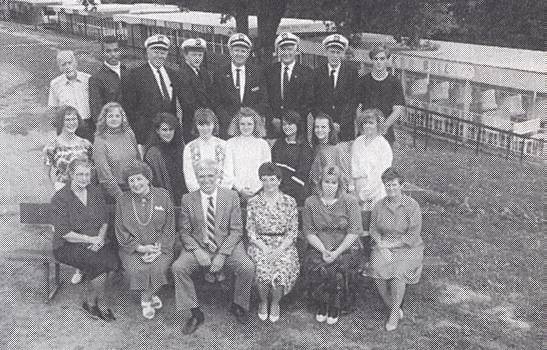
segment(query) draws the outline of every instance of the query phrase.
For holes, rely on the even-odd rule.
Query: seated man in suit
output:
[[[358,75],[357,70],[344,61],[349,42],[345,37],[339,34],[333,34],[326,37],[323,41],[327,57],[327,63],[320,66],[314,71],[313,85],[314,87],[314,114],[321,112],[325,113],[331,116],[334,122],[335,128],[338,133],[340,141],[350,141],[355,138],[354,123],[355,112],[356,106],[354,93],[356,88]]]
[[[257,66],[247,61],[251,52],[252,42],[245,34],[237,33],[231,36],[228,41],[228,45],[231,59],[230,63],[222,67],[216,72],[215,79],[215,83],[219,103],[217,111],[220,127],[220,136],[224,139],[228,138],[227,130],[232,119],[241,107],[251,107],[263,116],[267,111],[267,99],[265,93],[265,88],[261,82],[262,77]]]
[[[242,222],[239,197],[234,191],[218,187],[219,167],[215,161],[210,159],[203,159],[197,165],[195,169],[200,189],[184,195],[181,202],[181,218],[179,223],[181,238],[184,247],[178,259],[173,263],[172,267],[175,283],[176,304],[179,311],[185,311],[190,310],[191,316],[182,327],[183,334],[192,334],[204,321],[204,315],[200,308],[196,294],[194,284],[191,278],[192,273],[201,269],[210,277],[220,280],[222,271],[224,267],[235,274],[235,283],[234,296],[231,312],[235,315],[238,322],[245,323],[248,319],[248,313],[251,289],[255,278],[255,267],[246,252],[242,240]]]
[[[102,108],[107,102],[115,102],[122,103],[122,95],[121,80],[126,78],[126,67],[120,61],[120,50],[118,41],[115,36],[110,35],[103,38],[103,54],[105,59],[99,70],[92,74],[89,80],[89,100],[91,117],[95,123]]]
[[[170,44],[170,40],[167,36],[158,34],[147,38],[144,44],[146,48],[147,58],[147,62],[133,69],[129,72],[128,79],[124,82],[122,90],[123,94],[123,107],[127,115],[131,127],[135,134],[137,142],[140,146],[144,145],[147,141],[151,131],[153,129],[152,122],[153,118],[160,112],[165,112],[176,115],[176,105],[177,91],[174,84],[177,80],[175,71],[165,66],[165,62],[167,57]]]
[[[179,98],[181,102],[183,127],[183,136],[186,143],[189,143],[194,137],[191,132],[194,124],[193,121],[195,110],[199,108],[208,108],[216,111],[217,100],[214,86],[212,73],[208,71],[204,64],[206,51],[206,43],[204,39],[198,38],[192,38],[184,41],[181,45],[184,61],[181,65],[180,76],[180,94]]]
[[[280,118],[282,110],[293,110],[298,112],[305,121],[312,108],[313,93],[312,80],[312,72],[310,68],[295,61],[298,53],[298,47],[300,40],[297,36],[291,33],[282,33],[275,39],[275,48],[280,61],[269,66],[265,71],[265,76],[266,88],[271,113],[267,119],[267,124],[269,137],[275,136],[279,136],[281,124]],[[304,123],[300,126],[299,130],[305,131]]]

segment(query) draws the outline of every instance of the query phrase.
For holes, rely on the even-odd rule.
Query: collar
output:
[[[165,67],[163,66],[159,68],[156,67],[152,65],[150,61],[147,61],[149,65],[153,72],[157,72],[158,68],[161,71],[165,69]]]
[[[239,67],[235,66],[232,61],[231,66],[231,71],[234,72],[237,70],[235,69],[240,69],[240,72],[245,72],[245,65],[243,65]]]
[[[207,194],[200,190],[199,189],[200,193],[202,199],[208,200],[209,197],[213,197],[213,200],[216,201],[218,191],[218,187],[216,187],[214,191],[211,194]]]
[[[121,71],[121,65],[120,61],[117,65],[110,65],[105,61],[103,62],[105,66],[115,72]]]
[[[399,202],[395,204],[393,202],[389,201],[387,196],[382,199],[384,204],[387,208],[394,209],[407,206],[410,202],[410,197],[406,196],[407,195],[402,194]]]
[[[143,203],[150,201],[153,197],[153,189],[151,185],[149,185],[149,190],[147,194],[143,196],[136,194],[130,190],[129,192],[130,192],[134,199],[140,202],[145,202]]]
[[[201,70],[201,67],[197,68],[196,68],[192,66],[187,62],[185,62],[186,66],[191,70],[195,73],[193,74],[198,74],[198,69]]]
[[[82,82],[81,75],[82,74],[78,71],[76,71],[76,77],[75,81],[80,82]],[[69,84],[71,81],[67,78],[66,74],[64,74],[62,75],[63,79],[63,83],[65,84]]]
[[[329,64],[327,64],[329,75],[331,71],[334,70],[336,74],[340,71],[341,65],[341,64],[335,67],[334,67]]]
[[[283,72],[285,68],[285,67],[289,67],[289,71],[293,72],[291,71],[293,70],[296,63],[296,61],[292,62],[291,64],[287,65],[281,62],[281,68]]]

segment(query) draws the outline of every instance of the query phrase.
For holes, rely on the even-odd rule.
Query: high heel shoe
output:
[[[279,320],[280,314],[280,308],[279,304],[274,304],[272,303],[270,307],[270,311],[269,320],[273,323],[277,322]]]
[[[262,321],[266,321],[264,320],[268,319],[268,308],[266,303],[260,303],[258,309],[258,314],[257,312],[258,318]],[[265,311],[265,313],[261,313],[261,311]]]

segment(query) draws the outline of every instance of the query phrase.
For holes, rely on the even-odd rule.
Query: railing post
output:
[[[476,152],[474,152],[478,155],[479,154],[481,138],[482,125],[480,123],[478,126],[476,140]]]

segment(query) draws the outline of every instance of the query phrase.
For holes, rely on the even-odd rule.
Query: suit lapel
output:
[[[145,69],[146,79],[152,86],[154,86],[153,90],[155,95],[157,99],[163,100],[163,96],[162,95],[157,81],[150,65],[148,63],[145,65]]]
[[[231,99],[239,104],[240,101],[238,92],[234,85],[234,78],[232,72],[231,65],[228,65],[225,69],[224,74],[225,80],[226,78],[225,86],[229,93]]]
[[[219,225],[221,221],[222,221],[227,210],[227,201],[225,192],[220,189],[220,187],[217,191],[216,205],[215,212],[215,232],[219,232]]]
[[[199,232],[200,236],[202,234],[205,227],[205,223],[202,204],[201,199],[201,191],[197,190],[199,191],[196,191],[192,199],[193,204],[192,207],[192,214],[196,220],[196,222],[199,224],[195,227],[201,227],[201,231]]]

